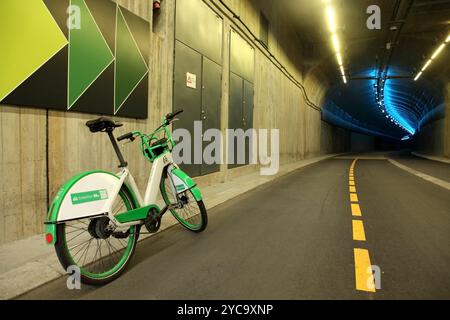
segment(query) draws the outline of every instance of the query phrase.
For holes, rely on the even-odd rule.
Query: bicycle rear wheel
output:
[[[111,228],[111,224],[107,216],[81,219],[63,223],[57,225],[57,241],[55,245],[55,249],[60,262],[66,270],[71,266],[75,266],[80,269],[81,277],[81,281],[86,284],[93,285],[103,285],[114,280],[122,274],[134,253],[140,229],[140,226],[133,226],[125,231],[115,231]],[[113,206],[113,214],[121,213],[135,209],[136,207],[126,189],[122,188]]]

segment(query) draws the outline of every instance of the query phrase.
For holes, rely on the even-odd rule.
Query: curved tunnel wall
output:
[[[428,82],[425,78],[418,82],[408,79],[388,78],[382,85],[381,90],[377,90],[377,81],[369,79],[351,80],[348,85],[338,83],[331,86],[326,95],[324,106],[324,120],[360,133],[399,140],[413,137],[431,122],[437,121],[445,117],[445,91],[440,84]],[[395,70],[397,74],[402,72]],[[365,76],[371,76],[370,72]]]
[[[450,84],[448,84],[446,88],[446,97],[444,102],[439,107],[438,116],[431,114],[428,121],[422,124],[415,140],[415,147],[418,152],[425,154],[440,156],[450,157]]]

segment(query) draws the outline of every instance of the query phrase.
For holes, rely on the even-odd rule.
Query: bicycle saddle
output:
[[[124,124],[114,122],[112,119],[106,117],[102,117],[95,120],[88,121],[86,124],[87,128],[88,126],[89,128],[92,133],[101,132],[111,132],[116,128],[124,126],[122,125]]]

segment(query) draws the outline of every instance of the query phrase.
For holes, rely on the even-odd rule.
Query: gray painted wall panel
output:
[[[222,60],[222,19],[215,14],[202,0],[177,0],[176,5],[176,38],[186,44],[193,48],[217,63],[221,64]]]

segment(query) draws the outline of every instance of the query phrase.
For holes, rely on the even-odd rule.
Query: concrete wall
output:
[[[4,106],[0,107],[0,175],[2,179],[0,183],[0,244],[42,233],[48,205],[61,184],[74,175],[82,171],[94,169],[117,171],[117,161],[107,138],[100,134],[93,136],[83,124],[96,116],[21,107]],[[281,160],[285,163],[329,152],[340,152],[348,146],[348,133],[322,122],[320,112],[308,106],[303,92],[275,62],[249,37],[255,48],[255,128],[280,128]],[[161,13],[156,17],[152,16],[151,1],[137,0],[118,0],[120,4],[144,18],[156,21],[149,40],[151,45],[149,116],[147,120],[117,119],[125,124],[120,133],[138,129],[149,132],[158,125],[164,115],[172,110],[172,89],[175,0],[164,0]],[[227,0],[227,4],[241,17],[255,34],[259,35],[259,9],[263,10],[270,21],[270,50],[298,81],[304,82],[309,98],[319,106],[325,90],[318,77],[303,78],[300,40],[284,18],[273,14],[273,1]],[[124,146],[124,155],[131,166],[140,187],[144,185],[150,166],[143,158],[136,144]],[[227,56],[229,31],[232,25],[244,36],[249,35],[229,15],[215,0],[205,1],[224,18],[224,55],[223,74],[227,76],[229,69]],[[229,171],[223,165],[220,173],[198,179],[203,183],[214,183],[225,180],[245,170],[252,170],[256,168],[243,168]],[[224,76],[223,83],[222,119],[228,119],[228,77]]]
[[[417,151],[424,154],[438,156],[442,156],[450,158],[450,84],[449,84],[445,93],[446,97],[446,102],[445,117],[436,121],[429,123],[423,127],[416,138],[416,147]]]
[[[350,149],[351,138],[351,134],[348,130],[336,127],[327,123],[322,121],[321,124],[321,154],[339,153],[345,151],[349,151]]]
[[[366,152],[370,151],[375,150],[375,137],[357,133],[353,132],[351,134],[351,151],[354,152]]]
[[[417,142],[418,150],[421,153],[431,155],[440,156],[444,155],[445,145],[445,130],[446,120],[445,118],[428,124],[422,128],[417,138]]]

